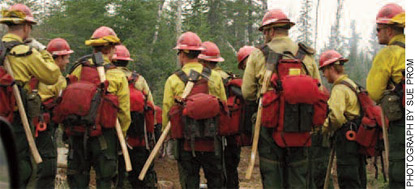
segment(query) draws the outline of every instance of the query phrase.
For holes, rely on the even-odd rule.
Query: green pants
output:
[[[215,155],[215,152],[203,152],[195,151],[196,157],[193,156],[191,151],[185,151],[181,142],[178,142],[178,151],[179,149],[178,167],[180,176],[180,180],[181,188],[186,189],[198,189],[200,184],[200,177],[199,172],[202,167],[203,171],[207,180],[207,184],[208,188],[225,188],[225,178],[221,154],[219,155]]]
[[[55,137],[56,124],[48,124],[47,130],[40,132],[40,130],[38,136],[36,139],[36,144],[43,161],[42,163],[38,164],[37,171],[36,180],[37,180],[36,184],[36,188],[54,188],[55,184],[55,179],[57,168],[57,147]]]
[[[226,171],[226,188],[239,188],[239,180],[238,173],[237,169],[240,161],[241,146],[238,146],[235,136],[229,136],[225,138],[227,139],[227,145],[225,148],[224,154]]]
[[[260,160],[260,169],[263,187],[266,188],[300,188],[302,189],[309,188],[310,175],[308,171],[308,147],[292,147],[282,148],[276,145],[272,137],[273,129],[261,127],[259,143],[258,149]]]
[[[405,188],[405,131],[405,120],[401,118],[401,120],[390,122],[389,133],[389,184],[390,188]]]
[[[336,131],[334,135],[335,139],[334,143],[335,147],[337,162],[337,168],[338,184],[341,189],[345,188],[366,188],[367,181],[366,176],[366,165],[365,156],[359,153],[359,149],[360,147],[358,143],[354,141],[350,141],[346,139],[346,132],[347,130],[344,125],[343,127]]]
[[[31,154],[30,150],[22,123],[20,117],[19,113],[15,112],[12,124],[12,128],[15,136],[16,147],[19,167],[18,166],[19,174],[19,184],[22,188],[26,188],[27,185],[32,174],[32,171]],[[33,127],[32,130],[33,132]]]
[[[321,134],[315,133],[316,134],[312,134],[312,145],[309,149],[309,156],[310,154],[309,164],[311,177],[311,181],[309,181],[310,185],[310,188],[315,188],[320,189],[324,188],[325,177],[326,175],[329,159],[330,152],[330,148],[328,146],[328,136],[325,136]],[[329,188],[333,188],[333,184],[330,176]]]
[[[128,176],[128,180],[132,187],[133,188],[157,188],[157,176],[154,170],[154,163],[152,163],[147,172],[145,177],[143,181],[139,180],[138,177],[150,153],[145,147],[135,147],[132,149],[128,149],[131,161],[132,167],[132,171],[127,173],[125,169],[125,163],[123,155],[119,155],[118,160],[118,177],[117,188],[124,188],[124,180],[127,174]]]
[[[103,135],[96,137],[92,137],[86,138],[82,136],[70,136],[69,139],[68,168],[67,174],[68,182],[70,188],[89,188],[90,174],[91,165],[94,169],[96,174],[96,184],[97,188],[111,188],[113,179],[117,174],[117,160],[118,156],[117,154],[118,142],[115,129],[111,129],[107,130],[103,130]]]

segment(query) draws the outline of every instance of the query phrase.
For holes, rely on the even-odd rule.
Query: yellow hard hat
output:
[[[117,36],[117,35],[112,28],[104,26],[102,26],[95,30],[95,31],[91,37],[90,39],[85,41],[85,45],[90,46],[105,46],[111,44],[115,44],[113,45],[119,44],[121,43],[120,39]]]
[[[6,23],[21,24],[26,23],[35,24],[37,23],[34,18],[32,14],[30,9],[25,5],[21,4],[16,4],[12,6],[7,10],[2,10],[1,14],[2,16],[0,19],[0,23]]]

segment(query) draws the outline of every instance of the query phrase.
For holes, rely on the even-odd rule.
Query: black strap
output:
[[[0,59],[0,65],[3,65],[5,59],[7,55],[10,55],[18,57],[28,56],[28,55],[32,54],[32,47],[30,47],[28,52],[20,54],[12,53],[9,52],[15,47],[19,45],[25,44],[24,43],[17,41],[10,41],[8,42],[1,42],[0,52],[1,50]]]
[[[405,49],[405,43],[399,41],[395,41],[390,44],[392,45],[396,45]]]
[[[180,71],[176,71],[175,73],[179,78],[182,82],[186,84],[189,80],[189,78],[183,70],[178,70]],[[203,75],[208,77],[209,78],[211,74],[211,69],[207,68],[208,67],[203,67],[202,74]]]
[[[211,69],[207,68],[208,67],[203,67],[202,74],[203,75],[208,77],[209,78],[211,74]]]
[[[359,92],[356,89],[356,88],[351,85],[351,84],[344,80],[343,80],[339,83],[344,85],[346,86],[352,90],[355,94],[358,102],[359,103],[360,111],[360,115],[362,118],[364,114],[363,110],[364,111],[360,101],[358,93],[360,92],[362,92],[362,87],[360,87],[360,86],[356,84],[359,89]],[[346,119],[348,118],[345,115]]]
[[[92,54],[88,54],[90,55],[86,55],[78,59],[75,63],[69,70],[69,74],[71,74],[77,67],[81,65],[85,62],[89,60],[88,59],[92,57]]]
[[[140,75],[136,72],[134,70],[131,75],[131,77],[128,81],[129,84],[133,84],[136,83],[136,82],[138,79]]]
[[[182,70],[180,70],[176,72],[175,73],[179,78],[182,82],[186,84],[187,83],[189,79],[185,72]]]

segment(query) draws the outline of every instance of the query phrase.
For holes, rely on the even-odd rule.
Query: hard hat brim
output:
[[[341,57],[339,58],[333,58],[325,61],[319,68],[319,70],[320,70],[325,67],[335,63],[335,62],[339,61],[343,63],[349,62],[348,61],[348,59],[346,58]]]
[[[67,51],[69,50],[64,50],[62,51],[55,51],[50,54],[59,56],[68,55],[74,53],[74,51],[72,50]]]
[[[205,50],[205,48],[201,46],[199,47],[192,46],[182,45],[178,45],[172,49],[181,50],[188,50],[201,51]]]
[[[118,60],[129,61],[134,61],[134,60],[130,58],[116,57],[111,58],[114,60]]]
[[[289,24],[290,26],[290,28],[294,26],[296,24],[290,21],[285,21],[273,22],[271,19],[271,21],[266,23],[258,28],[259,31],[263,31],[265,27],[268,27],[274,25],[284,25]]]
[[[223,62],[224,60],[225,59],[219,56],[208,56],[201,54],[199,54],[198,59],[201,59],[206,61],[217,62]]]

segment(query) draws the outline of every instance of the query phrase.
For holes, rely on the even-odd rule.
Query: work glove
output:
[[[35,39],[33,38],[28,38],[30,39],[26,39],[25,42],[27,45],[38,50],[39,51],[45,50],[46,48],[47,47]]]

